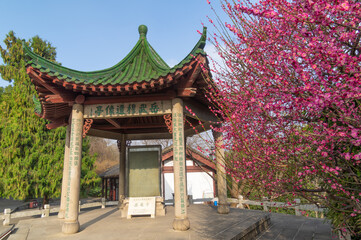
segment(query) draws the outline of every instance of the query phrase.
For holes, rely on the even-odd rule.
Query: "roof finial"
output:
[[[145,39],[148,30],[147,26],[143,25],[140,25],[138,28],[138,29],[140,36],[140,37],[144,37]]]

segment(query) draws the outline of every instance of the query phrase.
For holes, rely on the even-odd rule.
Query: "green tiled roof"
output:
[[[206,41],[206,29],[204,26],[202,36],[191,52],[178,64],[171,69],[156,52],[148,42],[146,38],[147,28],[144,24],[138,27],[140,38],[134,47],[126,57],[117,64],[112,67],[98,71],[86,72],[70,69],[49,61],[42,57],[34,53],[26,45],[23,41],[23,46],[25,54],[29,57],[28,65],[52,76],[70,83],[90,85],[115,85],[132,84],[130,83],[149,81],[153,79],[157,79],[170,73],[174,72],[190,61],[199,53],[205,55],[204,48]]]

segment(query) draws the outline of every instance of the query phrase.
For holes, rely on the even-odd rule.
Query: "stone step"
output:
[[[325,219],[307,218],[308,217],[290,215],[273,213],[271,215],[271,224],[270,228],[265,231],[258,236],[257,240],[314,240],[333,239],[337,239],[335,235],[331,231],[331,227],[329,222],[325,221]]]

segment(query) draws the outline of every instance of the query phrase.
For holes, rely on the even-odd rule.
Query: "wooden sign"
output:
[[[127,219],[130,219],[132,215],[150,215],[152,219],[153,218],[155,217],[155,213],[156,197],[139,197],[133,198],[135,197],[130,197],[129,200],[128,210]]]
[[[106,104],[102,104],[84,105],[84,118],[100,119],[109,118],[136,117],[145,116],[151,116],[151,115],[155,116],[159,115],[170,114],[172,108],[171,101],[153,101],[149,102],[138,102],[124,103]]]

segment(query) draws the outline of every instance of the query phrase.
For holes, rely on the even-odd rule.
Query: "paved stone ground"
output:
[[[57,219],[56,215],[48,218],[23,220],[16,224],[15,229],[15,233],[10,236],[9,240],[59,239],[66,240],[120,239],[180,239],[239,239],[234,236],[240,237],[251,228],[257,227],[253,224],[263,219],[269,214],[261,211],[251,210],[231,209],[230,214],[226,215],[217,214],[216,208],[202,205],[191,205],[188,209],[191,226],[191,230],[184,232],[177,232],[172,229],[172,223],[174,216],[174,207],[167,206],[167,213],[165,217],[157,217],[154,219],[143,217],[139,217],[128,220],[120,218],[117,209],[112,207],[81,212],[79,216],[81,226],[81,230],[78,234],[66,235],[61,233],[62,220]],[[271,227],[257,237],[252,236],[246,239],[270,240],[274,239],[281,240],[295,240],[306,239],[312,240],[335,239],[331,233],[331,228],[329,224],[325,223],[323,219],[300,217],[289,215],[271,213]]]
[[[165,217],[157,217],[154,219],[147,217],[137,217],[129,220],[121,218],[117,208],[96,209],[91,211],[82,212],[79,216],[81,226],[81,230],[78,234],[66,235],[61,233],[62,221],[53,216],[47,218],[23,220],[18,223],[15,227],[15,233],[10,236],[9,240],[59,239],[64,240],[71,240],[75,239],[79,240],[118,239],[161,239],[198,239],[231,239],[236,236],[244,234],[257,227],[255,223],[264,221],[269,218],[269,214],[261,211],[257,211],[236,209],[231,209],[230,214],[224,215],[217,214],[216,208],[203,205],[191,205],[188,209],[191,226],[190,230],[183,232],[177,232],[172,229],[172,224],[174,217],[174,207],[167,206],[167,213]]]
[[[331,233],[331,229],[330,224],[323,219],[311,218],[300,216],[272,213],[271,216],[271,225],[269,229],[268,229],[258,236],[257,240],[326,240],[339,239],[335,235]]]

